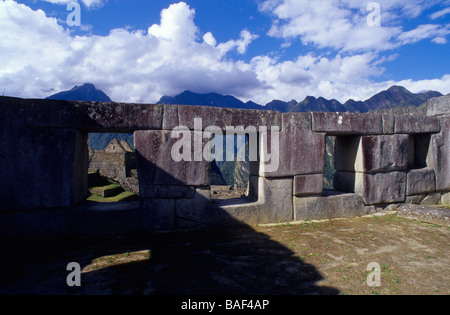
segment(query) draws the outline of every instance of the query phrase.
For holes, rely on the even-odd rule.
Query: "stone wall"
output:
[[[88,172],[98,172],[100,175],[118,183],[124,188],[137,194],[139,194],[139,184],[133,173],[136,169],[136,161],[134,152],[126,140],[123,140],[119,143],[117,139],[113,139],[104,150],[98,151],[89,149],[89,153]]]
[[[428,117],[338,113],[294,113],[187,106],[30,100],[0,97],[0,236],[21,235],[102,234],[191,228],[240,222],[251,224],[310,219],[320,219],[357,216],[407,203],[436,203],[443,199],[447,200],[450,189],[450,117],[447,97],[430,101]],[[171,137],[172,129],[180,125],[187,127],[191,141],[207,142],[199,130],[194,130],[194,118],[202,118],[203,128],[212,125],[223,131],[228,126],[267,127],[268,134],[256,132],[258,160],[250,163],[250,177],[247,198],[214,201],[211,197],[210,176],[211,163],[205,160],[176,162],[172,159],[171,150],[178,139]],[[86,205],[88,160],[87,137],[88,132],[121,132],[134,133],[136,160],[139,182],[140,202],[99,207]],[[334,191],[323,190],[326,136],[336,137]],[[279,137],[279,167],[274,171],[268,171],[267,157],[275,150],[272,134]]]

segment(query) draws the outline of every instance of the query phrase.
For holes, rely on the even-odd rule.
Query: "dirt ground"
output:
[[[199,231],[164,233],[115,237],[100,237],[93,239],[65,239],[41,241],[11,240],[2,246],[2,272],[0,286],[0,294],[64,295],[68,294],[85,295],[101,294],[136,295],[294,295],[298,294],[351,295],[450,295],[450,228],[401,218],[395,212],[367,217],[314,222],[288,223],[260,226],[239,225],[234,227]],[[78,262],[82,269],[80,287],[68,287],[66,280],[71,271],[65,270],[70,262]],[[367,278],[374,279],[372,269],[367,270],[368,263],[377,263],[380,268],[380,286],[368,286]]]

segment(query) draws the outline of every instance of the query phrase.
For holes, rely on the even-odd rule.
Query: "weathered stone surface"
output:
[[[404,170],[407,168],[408,146],[408,135],[393,135],[391,136],[366,136],[362,137],[362,150],[363,170],[366,172],[388,171],[397,170]]]
[[[163,105],[143,104],[108,103],[96,102],[74,101],[36,100],[23,100],[22,102],[29,107],[27,120],[29,125],[33,127],[72,128],[82,129],[92,132],[122,132],[138,130],[158,130],[162,129],[163,111]]]
[[[316,174],[312,175],[300,175],[294,177],[294,196],[300,197],[301,196],[309,195],[322,194],[323,190],[323,174]]]
[[[177,228],[186,228],[204,226],[218,224],[218,212],[211,206],[211,192],[209,188],[197,188],[194,197],[190,199],[179,199],[175,200],[175,211],[176,219],[175,223]]]
[[[444,192],[446,193],[442,193],[441,199],[441,203],[450,205],[450,192]]]
[[[434,224],[450,226],[450,209],[434,207],[409,204],[407,205],[403,205],[399,207],[398,211],[398,215],[403,218],[414,219],[425,222]]]
[[[1,104],[0,109],[0,163],[2,167],[0,175],[0,210],[7,210],[64,207],[70,207],[84,199],[87,191],[87,140],[86,135],[72,129],[36,129],[27,127],[25,121],[27,107],[19,104],[17,109],[12,105]]]
[[[323,132],[329,135],[341,135],[352,134],[356,135],[373,134],[383,134],[383,129],[382,116],[375,114],[360,114],[340,113],[318,112],[313,112],[312,115],[313,127],[313,131],[318,132]]]
[[[143,226],[143,230],[151,231],[154,230],[171,230],[175,228],[175,199],[141,199],[141,219]]]
[[[366,205],[370,205],[386,203],[400,203],[405,201],[406,197],[406,174],[402,172],[391,172],[389,173],[377,173],[373,174],[361,173],[355,173],[355,180],[354,189],[356,194],[362,196]]]
[[[440,203],[441,199],[441,194],[439,193],[429,193],[431,194],[426,195],[424,199],[422,200],[420,204],[423,205],[436,205]]]
[[[267,130],[271,130],[271,126],[276,126],[281,129],[281,113],[272,111],[250,110],[223,108],[199,106],[178,106],[179,123],[181,126],[185,126],[194,131],[194,118],[202,118],[203,129],[209,126],[216,126],[224,130],[225,130],[227,126],[236,127],[241,126],[245,128],[252,126],[257,129],[261,126],[267,127]]]
[[[287,222],[293,220],[293,206],[292,202],[293,178],[267,178],[252,176],[250,178],[250,195],[257,195],[256,201],[251,197],[246,199],[227,201],[219,201],[215,202],[215,206],[220,209],[232,219],[249,224],[261,224],[279,222]]]
[[[195,187],[191,186],[170,186],[154,185],[150,185],[140,184],[140,197],[145,199],[152,198],[193,198],[195,193]]]
[[[394,115],[384,114],[386,115],[382,115],[383,130],[383,134],[387,134],[389,135],[394,134],[395,117]]]
[[[355,193],[362,197],[366,205],[372,205],[392,203],[400,203],[405,201],[406,195],[406,175],[402,172],[380,173],[371,174],[367,173],[357,173],[353,172],[337,171],[334,177],[334,189],[344,192]]]
[[[176,162],[172,157],[171,151],[173,147],[180,139],[171,137],[171,131],[137,131],[134,136],[135,144],[136,156],[140,185],[185,186],[208,186],[210,183],[210,162],[207,162],[201,155],[201,161],[194,161],[194,133],[190,133],[191,137],[191,157],[192,161],[184,161]],[[203,149],[203,143],[201,149]]]
[[[428,133],[435,133],[440,131],[440,127],[438,119],[431,117],[421,117],[409,115],[399,115],[395,117],[395,133],[400,134],[405,134]]]
[[[439,193],[432,193],[430,194],[423,194],[408,196],[406,198],[405,204],[411,204],[430,205],[434,205],[439,204],[439,203],[441,199],[441,194]]]
[[[70,221],[69,220],[70,216],[68,211],[59,209],[57,210],[47,210],[41,209],[38,211],[15,212],[8,214],[8,230],[9,235],[14,237],[19,236],[34,237],[57,236],[64,235],[67,233]]]
[[[441,97],[435,98],[434,98],[428,101],[427,110],[427,116],[435,116],[450,115],[450,94]]]
[[[324,196],[314,197],[302,197],[304,198],[294,197],[294,217],[296,221],[306,220],[315,220],[350,217],[365,215],[370,213],[372,208],[366,207],[361,197],[355,194],[344,194],[328,191]]]
[[[420,194],[426,193],[430,193],[435,191],[435,175],[433,170],[429,168],[424,168],[422,169],[417,169],[408,171],[407,176],[407,187],[406,192],[407,196],[415,195]]]
[[[163,124],[162,126],[163,130],[172,130],[179,125],[178,116],[178,106],[170,105],[164,105]]]
[[[261,151],[269,152],[273,155],[274,149],[276,149],[272,142],[272,134],[268,133],[266,138],[261,139],[261,146],[264,150],[260,150],[260,154],[259,175],[266,177],[282,177],[309,174],[313,174],[322,173],[324,169],[325,157],[325,134],[315,133],[311,130],[311,113],[286,113],[282,115],[283,127],[279,135],[278,159],[279,163],[278,168],[274,171],[268,171],[268,165],[273,165],[274,161],[274,157],[264,164],[264,159]]]
[[[337,137],[335,149],[335,170],[363,172],[374,172],[400,170],[406,170],[408,162],[408,135],[382,135],[378,136],[363,136]]]
[[[428,154],[427,163],[429,167],[433,168],[436,178],[436,191],[450,191],[450,122],[450,118],[441,118],[441,123],[442,129],[439,134],[435,134],[431,136],[431,140],[430,149]]]
[[[426,195],[424,194],[419,194],[421,195],[417,195],[407,196],[405,200],[405,204],[421,204]]]

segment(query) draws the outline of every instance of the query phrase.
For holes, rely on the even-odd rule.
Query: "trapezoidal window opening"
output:
[[[234,134],[236,135],[214,135],[214,150],[213,154],[215,158],[211,163],[211,198],[216,200],[221,199],[236,199],[248,197],[248,193],[250,174],[249,147],[249,139],[248,135]]]
[[[139,200],[139,186],[135,154],[134,145],[133,134],[117,133],[89,133],[88,138],[88,150],[89,154],[88,163],[88,184],[89,194],[88,201],[106,203],[110,202],[131,201]]]
[[[431,138],[431,134],[414,134],[409,136],[408,149],[408,169],[419,169],[427,167],[427,159]]]
[[[324,176],[324,194],[331,191],[336,192],[355,193],[356,169],[356,161],[361,139],[361,136],[351,135],[344,136],[327,137],[326,146],[326,156]]]

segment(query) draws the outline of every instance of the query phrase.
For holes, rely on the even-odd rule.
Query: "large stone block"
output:
[[[406,192],[407,196],[416,195],[426,193],[430,193],[435,191],[435,175],[433,169],[427,168],[422,169],[417,169],[408,171],[407,176],[407,188]]]
[[[389,173],[377,173],[373,174],[361,173],[355,173],[355,193],[362,196],[366,205],[370,205],[388,203],[393,203],[404,202],[406,198],[406,174],[403,172],[391,172]]]
[[[450,122],[450,118],[441,118],[440,122],[441,122],[442,129],[440,133],[432,135],[431,138],[430,149],[428,153],[427,164],[430,167],[434,170],[436,178],[436,191],[450,191]]]
[[[171,199],[141,199],[141,223],[143,231],[150,231],[154,230],[158,231],[163,230],[171,230],[175,228],[175,200]]]
[[[404,218],[413,219],[429,223],[441,225],[450,226],[450,213],[447,209],[434,207],[425,206],[410,204],[401,206],[398,210],[398,215]]]
[[[185,126],[194,131],[194,118],[201,118],[203,128],[210,126],[216,126],[223,130],[225,130],[227,126],[234,127],[241,126],[245,128],[252,126],[259,130],[259,126],[267,127],[267,130],[271,130],[271,126],[275,126],[281,129],[281,113],[273,111],[236,109],[212,107],[200,106],[178,106],[179,122],[180,126]]]
[[[139,194],[141,198],[157,198],[155,199],[162,198],[193,198],[195,193],[195,187],[191,186],[171,186],[153,185],[149,185],[141,184],[140,187]]]
[[[294,177],[294,191],[293,195],[298,197],[303,196],[311,195],[322,194],[323,190],[323,174],[315,174],[313,175],[300,175]]]
[[[163,105],[142,104],[109,103],[97,102],[75,101],[43,100],[22,100],[29,108],[27,119],[29,126],[36,127],[67,128],[75,128],[85,130],[92,132],[127,132],[137,130],[158,130],[162,129],[163,114]]]
[[[316,220],[351,217],[359,216],[368,214],[373,210],[372,207],[366,207],[361,197],[355,194],[347,193],[349,194],[345,194],[329,191],[324,196],[312,197],[294,197],[294,217],[296,221],[306,220]]]
[[[292,201],[293,183],[293,178],[267,178],[255,176],[250,176],[250,198],[234,200],[230,201],[226,200],[221,200],[215,201],[215,206],[222,211],[229,218],[235,221],[242,222],[248,224],[261,224],[293,221],[293,205]],[[257,196],[255,201],[255,195]]]
[[[340,191],[349,192],[353,192],[363,197],[365,204],[369,205],[402,202],[406,199],[406,174],[402,172],[380,173],[371,174],[365,173],[345,172],[339,171],[335,173],[334,182],[334,188]]]
[[[408,162],[408,135],[382,135],[378,136],[359,136],[337,137],[335,151],[335,170],[363,172],[374,172],[400,170],[406,170]]]
[[[176,161],[172,155],[172,150],[177,142],[181,141],[181,138],[172,138],[172,133],[169,131],[137,131],[134,135],[137,165],[138,169],[140,185],[180,186],[208,186],[210,183],[210,162],[206,161],[201,154],[199,161],[194,161],[194,155],[195,137],[200,136],[200,148],[202,151],[204,143],[200,133],[196,134],[193,132],[187,133],[191,139],[185,139],[187,144],[191,143],[191,148],[186,147],[187,153],[191,157],[191,161],[187,160]]]
[[[13,237],[32,237],[37,239],[47,237],[62,236],[69,232],[70,217],[69,210],[64,210],[60,209],[54,210],[41,209],[38,211],[18,211],[9,214],[8,225],[9,235]]]
[[[411,204],[430,205],[436,205],[440,203],[441,199],[441,194],[439,193],[433,193],[429,194],[423,194],[408,196],[406,197],[405,204]]]
[[[259,175],[266,177],[281,177],[310,174],[322,173],[324,169],[325,159],[325,134],[312,132],[311,125],[311,113],[286,113],[282,115],[283,125],[282,131],[279,134],[279,139],[278,144],[272,137],[272,133],[268,133],[266,137],[260,137]],[[264,158],[264,152],[272,153],[272,159]],[[278,169],[273,169],[274,159],[278,159]],[[278,151],[278,158],[273,153]],[[265,159],[270,161],[264,163]],[[270,172],[268,165],[272,168]]]
[[[399,115],[395,117],[395,133],[400,134],[406,134],[429,133],[435,133],[440,131],[440,127],[438,119],[431,117],[424,117],[409,115]]]
[[[197,188],[192,199],[179,199],[175,200],[175,213],[176,219],[175,223],[177,228],[186,228],[213,225],[218,224],[219,219],[217,211],[211,206],[211,190],[208,188]]]
[[[442,194],[441,199],[441,203],[448,205],[450,205],[450,192],[446,192]]]
[[[27,128],[24,119],[24,112],[19,109],[8,108],[2,105],[0,111],[0,162],[2,166],[0,173],[0,210],[12,210],[44,208],[69,207],[85,199],[87,191],[87,136],[74,129],[61,129]]]
[[[450,94],[440,97],[434,98],[428,101],[427,112],[427,116],[437,116],[450,115]]]
[[[355,135],[376,134],[383,134],[383,125],[382,116],[377,114],[359,114],[341,113],[319,112],[312,113],[313,131],[318,132],[323,132],[329,135],[346,135],[351,134]]]

